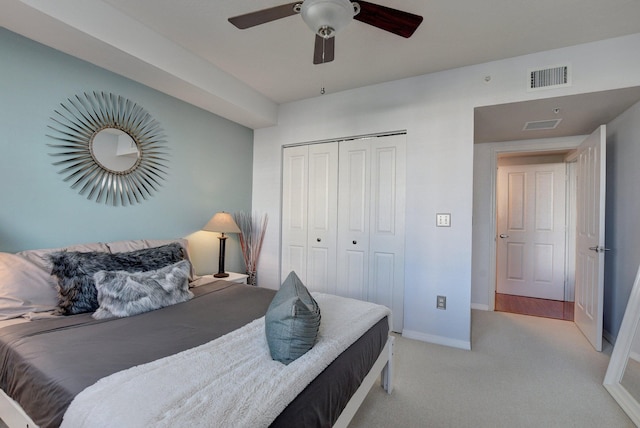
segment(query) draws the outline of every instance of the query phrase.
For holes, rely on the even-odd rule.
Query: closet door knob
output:
[[[317,242],[321,242],[321,238],[317,238]]]
[[[353,245],[356,245],[358,243],[356,242],[358,241],[354,240],[352,241]]]

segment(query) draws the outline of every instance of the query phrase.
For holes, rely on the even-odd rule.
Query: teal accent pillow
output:
[[[303,355],[313,347],[316,341],[321,320],[320,308],[298,276],[292,270],[274,297],[265,316],[265,332],[272,359],[287,365]]]

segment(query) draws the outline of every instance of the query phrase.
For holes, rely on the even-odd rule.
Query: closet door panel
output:
[[[335,293],[337,251],[336,247],[337,229],[337,197],[338,175],[338,142],[318,144],[309,146],[309,178],[308,229],[307,240],[308,256],[307,263],[308,275],[306,284],[309,289],[327,293]]]
[[[404,221],[405,199],[405,135],[377,138],[371,142],[371,170],[370,174],[371,186],[370,235],[369,250],[371,277],[368,294],[370,300],[391,308],[393,312],[393,328],[397,331],[401,331],[403,324],[404,292],[404,238],[405,232]]]
[[[282,277],[294,270],[310,289],[384,304],[393,310],[392,324],[394,331],[402,331],[404,299],[404,220],[405,198],[405,135],[399,135],[293,147],[284,149],[283,169]]]
[[[396,147],[383,147],[374,149],[372,175],[372,192],[371,199],[373,208],[371,212],[372,228],[373,235],[378,236],[395,236],[396,220]]]
[[[369,276],[369,240],[370,158],[370,150],[368,141],[357,140],[341,143],[340,148],[338,207],[338,223],[337,294],[367,300],[366,288]]]
[[[334,288],[330,282],[331,281],[330,277],[335,278],[335,263],[332,263],[330,259],[330,250],[326,248],[311,247],[313,248],[309,248],[309,253],[307,261],[307,280],[305,284],[309,290],[327,293],[332,293],[329,287]],[[328,269],[331,265],[331,271]]]
[[[371,259],[372,273],[367,299],[369,301],[385,305],[392,308],[393,300],[393,293],[395,273],[395,256],[393,253],[373,252]]]
[[[368,219],[369,215],[368,198],[368,187],[369,183],[368,176],[368,169],[369,157],[367,148],[350,147],[358,144],[351,142],[345,144],[341,158],[345,160],[341,164],[340,178],[342,177],[340,189],[342,217],[346,222],[348,233],[363,234],[368,232]]]
[[[285,148],[283,154],[283,195],[282,218],[282,247],[281,280],[284,280],[291,271],[295,272],[304,283],[307,279],[307,261],[308,201],[308,146],[303,146]]]
[[[307,280],[307,250],[305,246],[290,244],[283,251],[283,259],[287,260],[286,265],[283,260],[282,276],[281,279],[283,281],[291,271],[294,271],[299,278],[304,282]]]
[[[365,251],[359,250],[347,250],[343,258],[345,271],[344,276],[339,276],[345,280],[339,286],[338,294],[345,297],[349,297],[361,300],[367,300],[367,286],[366,282],[368,277],[368,273],[366,267],[368,265],[367,260],[368,256]]]

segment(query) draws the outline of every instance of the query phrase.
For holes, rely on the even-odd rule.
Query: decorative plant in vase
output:
[[[233,214],[234,219],[240,230],[240,242],[247,273],[247,284],[257,286],[257,265],[268,221],[267,213],[260,217],[257,213],[252,214],[243,212],[238,212]]]

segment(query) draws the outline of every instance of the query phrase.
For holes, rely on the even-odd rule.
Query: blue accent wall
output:
[[[128,79],[0,28],[0,251],[11,252],[29,249],[58,247],[77,243],[131,239],[163,239],[192,236],[196,242],[212,241],[211,266],[200,266],[200,274],[217,267],[217,234],[198,232],[214,213],[222,210],[231,212],[251,210],[253,131],[249,129]],[[54,141],[46,136],[54,110],[69,98],[91,91],[102,91],[121,95],[142,106],[159,122],[167,138],[169,150],[168,174],[159,191],[141,204],[114,207],[88,200],[62,178],[51,154],[55,151],[46,145]],[[227,270],[241,271],[243,267],[236,239],[234,235],[227,241]]]

